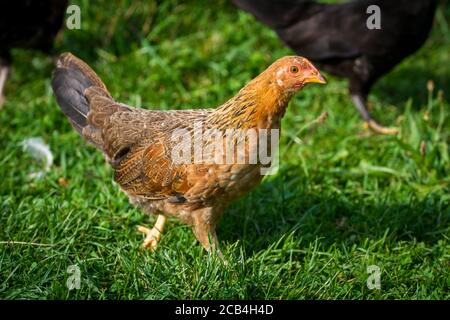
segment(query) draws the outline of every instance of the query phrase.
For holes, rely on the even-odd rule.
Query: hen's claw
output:
[[[138,226],[137,230],[143,233],[147,236],[146,237],[143,242],[142,246],[145,248],[149,248],[152,252],[156,249],[158,243],[161,237],[161,233],[163,232],[166,221],[166,217],[164,215],[160,214],[157,219],[156,223],[152,229],[147,228],[143,226]]]
[[[152,252],[156,249],[159,239],[160,241],[161,236],[161,232],[155,227],[151,229],[147,228],[143,226],[138,226],[137,230],[140,232],[145,234],[146,238],[143,240],[142,247],[147,248],[149,248]]]
[[[399,130],[398,129],[394,127],[395,128],[384,127],[380,125],[376,122],[372,120],[371,120],[364,122],[364,127],[367,129],[369,129],[374,132],[379,134],[390,135],[394,135],[398,134]]]

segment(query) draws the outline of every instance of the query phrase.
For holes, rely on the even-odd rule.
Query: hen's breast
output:
[[[197,203],[202,203],[203,206],[208,206],[212,204],[216,206],[220,203],[227,203],[242,196],[259,184],[263,176],[260,169],[260,165],[256,164],[252,165],[246,164],[218,164],[199,167],[194,165],[190,170],[189,180],[193,181],[192,187],[185,195],[190,202]]]

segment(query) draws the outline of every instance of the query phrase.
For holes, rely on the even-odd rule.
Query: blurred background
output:
[[[55,102],[50,85],[53,59],[40,51],[12,49],[12,66],[5,90],[6,99],[0,114],[0,298],[70,299],[74,298],[127,299],[193,298],[198,299],[256,298],[291,299],[427,299],[450,298],[450,161],[449,157],[450,33],[450,8],[447,1],[440,1],[430,36],[424,46],[376,83],[369,97],[369,106],[372,116],[383,124],[396,126],[400,132],[397,136],[376,135],[364,128],[348,94],[348,81],[328,75],[327,86],[312,86],[296,95],[289,107],[283,122],[279,173],[265,178],[260,187],[228,208],[217,230],[229,267],[208,257],[197,244],[189,228],[171,220],[155,255],[138,249],[142,236],[135,231],[136,226],[154,221],[129,204],[127,199],[112,182],[112,173],[99,152],[87,146],[72,129]],[[81,8],[81,29],[69,31],[65,24],[55,40],[53,54],[70,51],[90,64],[103,80],[116,100],[139,107],[154,109],[186,109],[218,106],[277,58],[295,53],[284,45],[273,31],[228,1],[120,1],[69,1]],[[23,140],[39,136],[53,154],[53,163],[41,177],[29,174],[41,170],[44,165],[23,148]],[[81,289],[71,291],[66,287],[67,267],[76,264],[81,270]],[[381,267],[381,290],[369,290],[366,285],[368,265]],[[329,119],[313,133],[306,126],[324,111],[329,113]]]

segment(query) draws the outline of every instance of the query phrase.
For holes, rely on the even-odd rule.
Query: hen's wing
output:
[[[188,118],[193,118],[197,121],[202,121],[208,112],[203,110],[153,111],[136,109],[129,111],[118,111],[110,117],[102,130],[104,151],[109,157],[111,154],[111,162],[115,170],[115,180],[120,184],[122,188],[130,194],[152,199],[163,199],[183,194],[188,190],[186,178],[186,166],[181,163],[174,163],[171,152],[177,140],[173,139],[173,135],[183,129],[186,134],[190,134],[193,128]]]

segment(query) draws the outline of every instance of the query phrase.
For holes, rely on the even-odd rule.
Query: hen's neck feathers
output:
[[[267,71],[255,78],[239,91],[236,95],[213,111],[206,120],[211,127],[223,129],[278,128],[287,106],[293,94],[294,93],[283,89],[278,86]]]

